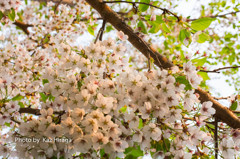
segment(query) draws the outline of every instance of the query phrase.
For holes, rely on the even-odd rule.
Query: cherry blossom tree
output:
[[[182,16],[178,6],[183,2],[171,1],[130,0],[126,1],[92,0],[0,0],[0,17],[1,21],[0,50],[0,152],[1,158],[42,158],[46,159],[65,158],[94,158],[113,159],[120,158],[133,159],[149,154],[154,158],[188,159],[193,158],[221,158],[232,159],[240,157],[240,129],[239,85],[238,70],[240,62],[239,52],[240,48],[239,37],[239,1],[220,1],[198,2],[194,7],[195,13],[186,17]],[[236,88],[236,93],[227,97],[217,96],[218,90],[212,89],[208,82],[214,80],[215,75],[231,77],[227,82]],[[181,10],[191,10],[187,6]]]

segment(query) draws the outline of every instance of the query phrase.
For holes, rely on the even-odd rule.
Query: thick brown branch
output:
[[[40,110],[39,109],[27,108],[20,108],[19,113],[22,113],[20,114],[24,113],[36,115],[40,115]],[[61,115],[65,113],[65,111],[54,111],[53,114],[56,114]]]
[[[148,57],[149,53],[152,58],[153,58],[155,63],[158,67],[167,69],[173,66],[172,62],[170,61],[165,57],[161,55],[151,48],[150,48],[148,44],[135,33],[134,33],[133,29],[128,26],[111,8],[101,1],[99,0],[86,0],[93,8],[97,10],[102,17],[108,22],[114,26],[117,30],[122,31],[129,37],[128,39],[131,44],[135,47],[143,54],[147,57]],[[210,101],[213,102],[213,106],[216,110],[216,116],[222,121],[229,125],[230,127],[235,128],[240,128],[240,121],[236,115],[231,111],[216,101],[205,91],[200,88],[199,87],[196,91],[200,96],[200,100],[202,103],[206,101]]]
[[[216,111],[216,117],[230,126],[230,127],[235,128],[240,128],[240,121],[236,115],[230,110],[226,107],[225,107],[211,97],[207,92],[200,88],[194,91],[200,95],[200,97],[199,98],[202,103],[207,101],[211,101],[213,103],[213,107]]]
[[[19,113],[25,113],[37,115],[40,115],[40,110],[39,109],[27,108],[20,108]]]
[[[32,27],[33,25],[23,23],[23,22],[17,20],[12,24],[14,24],[18,27],[25,33],[28,35],[29,35],[28,27]]]
[[[171,62],[165,57],[161,55],[150,47],[147,43],[134,32],[133,29],[128,26],[121,18],[118,14],[114,12],[111,8],[104,3],[100,2],[100,0],[86,0],[88,3],[100,13],[101,17],[114,26],[117,30],[122,31],[127,35],[128,35],[128,41],[141,52],[147,57],[148,57],[150,53],[150,56],[154,59],[154,63],[161,68],[169,68],[173,66],[172,62]]]

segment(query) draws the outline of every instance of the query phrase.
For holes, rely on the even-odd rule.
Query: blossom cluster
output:
[[[215,113],[212,102],[206,102],[200,104],[194,90],[200,84],[201,79],[197,74],[196,67],[189,61],[183,65],[183,72],[175,67],[172,71],[156,69],[138,71],[131,59],[127,43],[111,38],[93,43],[83,47],[76,43],[78,34],[82,34],[87,28],[85,23],[73,24],[76,19],[75,14],[81,12],[83,16],[88,17],[90,13],[89,7],[85,7],[84,1],[79,1],[76,9],[64,5],[60,5],[57,12],[53,11],[53,4],[49,3],[38,13],[34,13],[34,7],[27,6],[28,10],[24,14],[26,22],[31,22],[34,26],[29,30],[32,40],[19,41],[11,37],[11,42],[6,42],[0,52],[0,126],[12,129],[7,135],[2,132],[0,147],[0,154],[5,157],[7,156],[23,158],[37,157],[42,158],[61,157],[68,158],[74,157],[97,158],[101,156],[100,151],[104,150],[105,154],[111,158],[124,158],[126,148],[139,146],[139,149],[145,152],[153,151],[155,157],[163,156],[169,156],[176,159],[183,158],[187,159],[202,154],[212,154],[213,135],[207,132],[207,123]],[[239,131],[235,130],[229,139],[223,138],[220,148],[224,157],[232,158],[240,147]],[[38,142],[16,142],[12,144],[14,137],[21,138],[32,137],[42,139]],[[35,115],[24,114],[19,110],[39,110],[39,112],[29,112]],[[121,32],[117,33],[121,40],[129,38]],[[145,60],[138,52],[134,52],[133,57]],[[56,142],[56,138],[70,141],[65,143]],[[187,79],[192,87],[187,88]],[[32,41],[42,39],[36,44]],[[159,149],[155,147],[165,147],[165,149]],[[49,16],[41,16],[45,14]]]
[[[196,68],[192,63],[190,60],[189,62],[188,62],[183,65],[183,69],[186,75],[188,80],[190,81],[191,85],[195,88],[197,88],[199,84],[200,84],[202,80],[201,77],[200,78],[197,74]]]
[[[172,75],[165,70],[155,70],[140,72],[135,71],[129,66],[126,50],[123,45],[110,38],[102,42],[98,42],[86,47],[81,50],[74,50],[71,46],[66,43],[52,47],[52,65],[44,65],[42,72],[41,80],[46,81],[42,86],[31,84],[27,88],[28,93],[33,93],[41,90],[41,93],[50,97],[44,102],[38,102],[41,106],[41,114],[37,119],[33,118],[29,121],[20,124],[18,136],[26,137],[24,136],[53,139],[55,137],[71,139],[72,142],[63,144],[56,142],[45,142],[28,144],[16,142],[16,149],[19,150],[17,155],[22,157],[37,156],[48,157],[64,155],[66,158],[75,154],[76,152],[93,154],[103,148],[113,159],[117,156],[123,158],[125,149],[139,143],[141,150],[150,150],[152,141],[161,141],[165,139],[172,138],[171,143],[171,149],[167,155],[173,155],[177,158],[193,154],[185,152],[182,146],[186,144],[193,153],[197,151],[194,147],[201,143],[206,144],[211,141],[211,137],[205,132],[200,130],[201,127],[191,126],[184,128],[182,120],[186,114],[184,110],[192,111],[198,99],[192,90],[186,91],[184,84],[178,83],[174,77],[180,74]],[[211,107],[211,103],[204,103],[200,113],[205,116],[209,117],[214,113]],[[18,71],[24,69],[15,64],[14,68]],[[178,107],[183,103],[184,107]],[[35,57],[39,57],[38,52]],[[53,36],[51,40],[55,40]]]
[[[0,3],[0,11],[4,12],[6,10],[10,10],[12,8],[16,10],[19,6],[20,4],[20,0],[1,0]]]

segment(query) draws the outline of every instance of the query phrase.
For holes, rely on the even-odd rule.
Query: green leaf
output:
[[[24,98],[22,97],[24,96],[22,96],[19,94],[12,98],[12,101],[18,101]]]
[[[203,58],[198,59],[194,59],[193,58],[192,63],[195,63],[196,66],[202,66],[207,62],[207,58],[205,57]]]
[[[189,34],[186,29],[182,29],[180,32],[178,37],[181,42],[183,42],[188,36],[189,38]]]
[[[41,96],[40,100],[42,100],[45,104],[46,102],[46,101],[48,98],[49,97],[42,92],[40,92],[40,98]]]
[[[225,7],[226,5],[226,1],[222,1],[221,5],[223,6],[221,7]]]
[[[49,83],[48,79],[43,79],[42,82],[43,85],[47,83]]]
[[[5,15],[1,12],[3,11],[0,11],[0,21],[3,17]]]
[[[228,61],[231,66],[232,64],[235,60],[236,56],[235,57],[235,53],[233,53],[228,57]]]
[[[212,129],[215,129],[215,126],[212,124],[208,124],[206,125]]]
[[[84,80],[79,80],[77,83],[77,87],[79,91],[80,91],[80,90],[84,83]]]
[[[154,149],[155,147],[157,151],[162,151],[163,149],[162,145],[163,143],[161,139],[160,141],[155,144],[154,147]]]
[[[205,17],[207,18],[203,18],[195,20],[191,23],[191,28],[198,31],[203,30],[209,27],[211,23],[211,22],[215,20],[215,18],[211,18]]]
[[[198,74],[202,77],[204,81],[209,80],[210,80],[210,78],[206,72],[200,72],[196,73]]]
[[[44,5],[45,7],[47,3],[45,2],[40,2],[39,10],[43,9]]]
[[[44,41],[41,43],[46,44],[49,42],[50,38],[51,35],[49,34],[47,34],[43,40]]]
[[[209,41],[210,40],[210,36],[209,35],[205,33],[202,33],[198,35],[198,39],[197,42],[200,43],[204,43],[205,41]]]
[[[111,32],[109,31],[114,30],[112,26],[110,25],[109,24],[106,28],[106,32]]]
[[[215,156],[213,155],[209,158],[211,159],[215,159]]]
[[[125,113],[127,110],[127,106],[126,105],[122,107],[121,107],[119,111],[123,113]]]
[[[165,22],[163,20],[162,17],[162,16],[157,15],[156,18],[156,23],[160,24]]]
[[[138,9],[140,10],[138,11],[145,12],[149,7],[149,5],[140,4]],[[150,0],[142,0],[139,2],[150,3]]]
[[[164,141],[162,146],[164,151],[165,152],[169,151],[170,147],[170,141],[169,140],[164,138]]]
[[[124,154],[126,154],[126,158],[130,158],[129,159],[132,157],[136,158],[140,156],[143,156],[144,154],[142,150],[141,151],[140,146],[136,147],[130,147],[125,150]]]
[[[4,124],[8,127],[10,127],[10,123],[5,122]]]
[[[19,104],[20,108],[24,108],[25,107],[23,103],[22,102],[18,102],[18,106]]]
[[[160,30],[161,26],[160,24],[159,26],[159,24],[155,22],[150,22],[152,23],[148,22],[152,25],[152,27],[149,31],[149,33],[156,33]]]
[[[55,97],[50,94],[50,95],[46,97],[51,101],[54,101],[55,99]]]
[[[236,100],[230,107],[231,110],[236,110],[238,106],[238,104]]]
[[[168,33],[170,33],[171,32],[165,23],[164,23],[161,25],[163,30]]]
[[[147,34],[147,30],[144,23],[141,21],[140,20],[137,26],[141,32],[144,32],[142,33]]]
[[[90,25],[87,29],[90,34],[94,36],[94,28],[91,26]]]
[[[138,128],[140,129],[143,128],[143,122],[141,118],[139,118],[139,124]]]
[[[181,83],[179,84],[184,84],[185,86],[185,90],[190,90],[192,87],[188,80],[187,80],[185,76],[179,76],[176,78],[176,82]]]
[[[15,19],[15,11],[12,7],[11,12],[8,13],[8,16],[11,21],[14,21]]]
[[[100,155],[102,158],[105,154],[105,153],[104,149],[100,149]]]

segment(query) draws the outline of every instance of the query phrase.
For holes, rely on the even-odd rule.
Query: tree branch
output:
[[[240,66],[230,66],[228,67],[224,67],[212,70],[199,70],[200,72],[213,73],[221,73],[218,71],[228,69],[233,69],[240,68]]]
[[[141,52],[147,57],[148,57],[150,53],[150,56],[154,59],[154,63],[161,68],[167,69],[173,66],[172,62],[171,62],[165,57],[160,54],[154,50],[141,38],[134,32],[132,28],[127,25],[118,14],[114,12],[111,8],[104,3],[100,2],[100,0],[86,0],[88,3],[100,13],[101,17],[114,26],[117,30],[122,31],[127,35],[128,35],[128,41]]]
[[[134,33],[133,29],[128,26],[112,9],[100,0],[86,0],[93,8],[97,10],[102,17],[108,22],[114,26],[117,30],[121,31],[127,35],[129,36],[128,41],[135,47],[143,54],[147,57],[148,57],[148,53],[154,59],[154,63],[159,67],[162,68],[167,69],[173,66],[172,62],[162,55],[161,55],[154,50],[142,39],[135,33]],[[194,91],[199,94],[201,98],[199,98],[202,103],[206,101],[211,101],[213,104],[213,108],[215,108],[216,112],[216,116],[222,121],[229,125],[230,127],[235,128],[240,128],[240,121],[236,115],[231,111],[213,99],[207,92],[203,90],[200,87]]]
[[[27,108],[20,108],[19,113],[22,113],[20,114],[25,113],[37,115],[40,115],[40,110],[39,109]]]
[[[40,109],[26,108],[20,108],[19,113],[22,113],[20,114],[25,113],[36,115],[40,115]],[[53,114],[63,115],[65,112],[66,111],[54,111]]]
[[[100,28],[94,43],[96,43],[98,39],[101,41],[102,41],[102,38],[104,31],[106,23],[105,19],[104,21],[103,19],[102,26],[101,28]]]
[[[122,1],[103,1],[103,3],[129,3],[134,5],[137,4],[144,4],[154,8],[162,10],[164,14],[166,13],[172,15],[178,19],[179,22],[181,20],[179,16],[178,16],[174,13],[170,11],[165,8],[163,8],[153,5],[150,3],[140,2],[136,2]]]
[[[72,3],[72,0],[61,0],[63,1],[60,3],[64,4],[66,4],[72,7],[73,6],[75,5]],[[59,3],[59,1],[62,1],[60,0],[33,0],[31,1],[45,2],[47,2],[45,3],[52,1],[50,2]]]
[[[217,72],[221,70],[230,69],[234,68],[232,69],[240,68],[240,66],[230,66],[228,67],[224,67],[212,70],[216,72]]]
[[[218,119],[215,115],[215,124],[214,122],[215,126],[214,134],[215,146],[215,159],[218,159]]]
[[[232,12],[220,15],[207,16],[205,17],[214,18],[219,18],[217,17],[224,18],[228,18],[225,16],[230,15],[236,14],[235,15],[240,12],[240,11],[234,11],[236,12]],[[196,20],[198,19],[187,19],[187,22]],[[202,18],[203,18],[203,17],[202,16]]]
[[[208,101],[211,101],[213,103],[213,107],[216,111],[216,117],[230,126],[230,127],[235,128],[240,128],[240,121],[236,115],[230,110],[226,107],[225,107],[215,100],[214,99],[214,98],[205,91],[199,87],[198,88],[198,89],[194,91],[200,95],[199,100],[200,98],[201,103]]]
[[[14,24],[18,27],[25,33],[28,35],[29,35],[28,27],[32,27],[34,25],[28,24],[26,24],[20,21],[16,20],[13,24]]]
[[[219,100],[226,99],[224,100],[231,98],[231,96],[226,96],[228,97],[213,97],[214,99]]]

